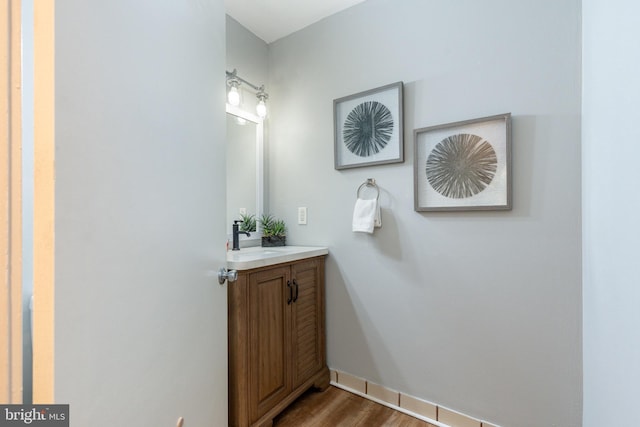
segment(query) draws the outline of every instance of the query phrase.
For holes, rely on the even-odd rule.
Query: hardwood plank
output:
[[[322,392],[311,390],[300,397],[274,420],[273,427],[324,427],[328,426],[345,427],[436,427],[431,424],[356,395],[336,387],[331,386]]]

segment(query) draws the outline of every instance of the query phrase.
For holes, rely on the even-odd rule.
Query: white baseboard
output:
[[[359,377],[340,371],[331,369],[331,385],[340,388],[362,397],[439,427],[500,427],[494,424],[479,420],[448,408],[388,388]]]

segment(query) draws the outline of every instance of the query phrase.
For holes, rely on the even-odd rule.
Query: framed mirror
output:
[[[263,120],[258,116],[245,111],[237,107],[227,104],[226,108],[227,116],[227,198],[226,202],[227,210],[227,227],[229,238],[231,238],[233,221],[240,219],[242,211],[259,218],[264,211],[264,129]],[[252,232],[250,236],[240,235],[241,245],[252,246],[255,240],[260,241],[260,236],[258,232]]]

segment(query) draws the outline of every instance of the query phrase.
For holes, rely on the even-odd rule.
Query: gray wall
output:
[[[71,405],[71,426],[173,426],[180,415],[188,426],[226,425],[226,291],[209,272],[224,264],[224,212],[219,201],[225,199],[225,124],[224,101],[225,29],[223,0],[172,2],[114,0],[110,1],[56,0],[56,124],[55,401]]]
[[[580,0],[523,2],[496,0],[475,1],[369,0],[270,45],[269,66],[272,113],[270,117],[270,201],[272,212],[287,219],[290,244],[328,245],[330,250],[327,274],[328,360],[331,367],[505,426],[579,426],[581,421],[581,203],[580,190],[581,31]],[[416,213],[413,208],[413,129],[426,126],[507,112],[513,113],[513,162],[514,208],[511,212]],[[338,171],[333,168],[332,99],[398,81],[405,82],[405,163]],[[351,233],[351,216],[358,186],[370,176],[380,185],[383,228],[371,236]],[[296,224],[297,206],[308,206],[308,226]]]
[[[637,390],[640,379],[640,336],[637,329],[640,324],[637,242],[640,238],[637,216],[640,205],[637,187],[640,174],[637,162],[640,150],[636,136],[639,118],[637,100],[640,96],[639,65],[637,48],[640,31],[637,24],[640,8],[639,3],[623,0],[583,0],[583,186],[584,316],[584,427],[607,426],[631,427],[640,425],[640,413],[637,408]]]

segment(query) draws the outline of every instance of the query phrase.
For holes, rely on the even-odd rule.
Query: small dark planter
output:
[[[285,246],[286,236],[269,236],[267,237],[263,236],[262,239],[262,247],[268,247]]]

